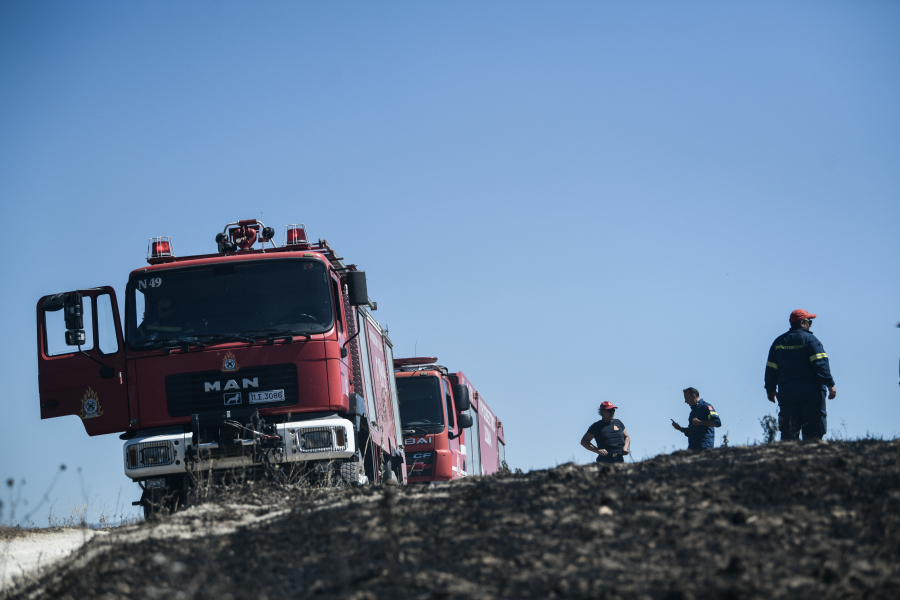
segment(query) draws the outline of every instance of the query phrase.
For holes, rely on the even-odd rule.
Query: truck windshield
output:
[[[439,379],[433,376],[417,376],[396,378],[402,426],[437,426],[442,428],[444,424],[444,416],[441,389]]]
[[[137,274],[129,282],[126,293],[126,336],[130,346],[141,348],[164,344],[168,341],[189,341],[212,342],[277,334],[326,332],[333,326],[334,314],[327,270],[320,261],[292,259],[238,262],[198,267],[175,268],[171,270]]]

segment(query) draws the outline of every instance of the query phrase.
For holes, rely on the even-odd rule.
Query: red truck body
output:
[[[395,359],[395,373],[399,394],[408,481],[423,483],[448,480],[473,475],[489,475],[498,472],[505,461],[505,437],[501,423],[468,379],[462,372],[452,373],[436,363],[436,357]]]
[[[37,306],[39,384],[41,419],[77,414],[89,435],[123,433],[125,473],[145,487],[145,511],[152,496],[184,491],[192,471],[231,468],[302,467],[319,474],[336,470],[352,483],[406,478],[390,340],[365,307],[377,308],[366,295],[364,273],[344,264],[324,240],[309,244],[304,227],[290,226],[286,232],[287,245],[264,247],[275,232],[252,219],[230,224],[219,238],[219,253],[177,259],[171,252],[171,241],[151,240],[150,265],[131,272],[127,286],[124,318],[120,317],[114,290],[108,286],[42,297]],[[69,315],[82,311],[83,329],[80,333]],[[68,344],[82,335],[80,347]]]

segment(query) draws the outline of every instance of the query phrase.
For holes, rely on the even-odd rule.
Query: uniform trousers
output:
[[[821,439],[827,431],[826,391],[823,387],[818,394],[814,392],[806,392],[802,394],[779,392],[777,397],[779,405],[779,426],[782,441],[800,439],[801,432],[803,440]]]
[[[624,456],[621,455],[614,457],[608,455],[604,457],[598,455],[596,461],[598,463],[604,464],[615,463],[624,463]]]

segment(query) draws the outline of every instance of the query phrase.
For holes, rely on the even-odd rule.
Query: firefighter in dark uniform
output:
[[[154,339],[159,338],[171,338],[179,336],[185,333],[191,333],[195,331],[193,327],[186,326],[181,320],[178,314],[178,308],[174,299],[164,296],[159,299],[157,306],[157,318],[151,319],[146,318],[139,326],[137,330],[139,335],[144,336],[148,336]]]
[[[603,401],[598,411],[602,418],[590,426],[581,441],[581,445],[586,449],[599,455],[596,459],[598,463],[624,463],[624,456],[629,454],[629,449],[631,441],[623,423],[619,420],[614,418],[617,407],[611,402]],[[597,445],[591,443],[592,438]]]
[[[688,419],[688,427],[682,427],[672,419],[672,424],[675,429],[685,434],[688,438],[688,450],[704,450],[714,447],[715,434],[713,429],[722,426],[720,417],[712,405],[701,399],[699,392],[696,388],[690,387],[683,390],[684,401],[691,409]]]
[[[799,439],[801,432],[804,440],[822,439],[827,430],[826,391],[829,400],[836,398],[836,388],[830,370],[828,357],[822,344],[810,330],[812,321],[817,316],[804,310],[794,310],[789,317],[791,329],[776,339],[769,350],[765,373],[765,387],[769,401],[779,403],[779,426],[782,441]]]

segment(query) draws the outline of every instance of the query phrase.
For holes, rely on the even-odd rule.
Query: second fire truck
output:
[[[443,481],[471,475],[488,475],[496,473],[505,465],[505,439],[503,427],[483,398],[462,372],[451,373],[447,368],[437,364],[436,356],[394,359],[395,373],[400,400],[400,407],[409,482]]]

